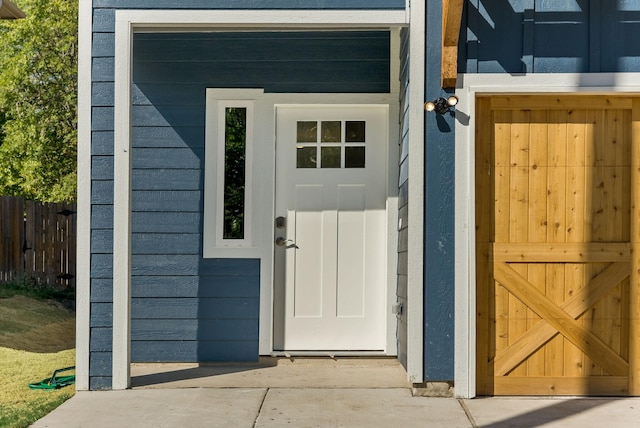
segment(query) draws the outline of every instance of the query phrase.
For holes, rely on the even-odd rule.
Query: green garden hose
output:
[[[52,376],[41,381],[36,383],[29,384],[29,388],[34,389],[42,389],[51,390],[61,388],[75,383],[75,375],[58,376],[59,373],[68,371],[75,370],[75,366],[59,369],[54,371]]]

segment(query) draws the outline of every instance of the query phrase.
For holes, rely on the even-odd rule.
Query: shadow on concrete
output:
[[[494,422],[488,424],[474,423],[475,426],[485,428],[507,428],[511,427],[524,428],[530,428],[542,426],[548,423],[557,422],[583,412],[592,410],[596,407],[604,405],[616,399],[609,398],[607,399],[600,399],[584,398],[559,401],[555,404],[509,417],[506,419]]]
[[[145,387],[195,379],[203,379],[223,375],[236,373],[273,367],[277,365],[276,360],[263,359],[256,363],[221,363],[201,364],[196,367],[191,367],[177,370],[161,371],[155,371],[152,373],[132,376],[131,383],[133,388],[140,387]]]

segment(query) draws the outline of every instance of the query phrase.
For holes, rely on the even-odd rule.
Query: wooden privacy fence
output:
[[[18,197],[0,196],[0,231],[2,232],[0,254],[0,282],[30,280],[40,286],[53,286],[60,289],[75,289],[76,257],[76,205],[71,203],[45,203],[34,201],[28,201]]]

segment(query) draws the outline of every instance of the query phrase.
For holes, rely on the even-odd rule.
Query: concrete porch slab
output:
[[[158,390],[80,392],[49,414],[32,425],[36,428],[70,428],[81,427],[85,428],[118,427],[164,427],[168,428],[179,427],[253,427],[266,393],[266,389],[184,389]]]
[[[270,389],[267,394],[255,426],[261,428],[273,428],[287,426],[299,428],[314,427],[345,427],[354,428],[427,426],[431,428],[468,428],[472,426],[457,400],[416,397],[412,397],[409,389],[401,389],[307,389],[303,391],[292,389]]]
[[[409,388],[406,372],[397,360],[389,358],[311,358],[307,357],[275,358],[262,358],[256,363],[210,364],[133,364],[131,370],[133,388]]]

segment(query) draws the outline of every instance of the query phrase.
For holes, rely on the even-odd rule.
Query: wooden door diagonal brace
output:
[[[572,297],[563,302],[559,307],[575,320],[594,305],[618,284],[630,276],[630,262],[620,262],[610,264],[607,268],[594,278],[585,286],[576,291]],[[504,376],[557,334],[557,330],[545,320],[543,318],[514,342],[495,356],[494,361],[494,376]]]
[[[563,310],[547,297],[539,291],[529,282],[505,263],[494,263],[494,278],[539,316],[544,319],[550,324],[561,334],[589,356],[590,358],[613,376],[627,376],[629,367],[627,362],[592,333],[585,329]]]

